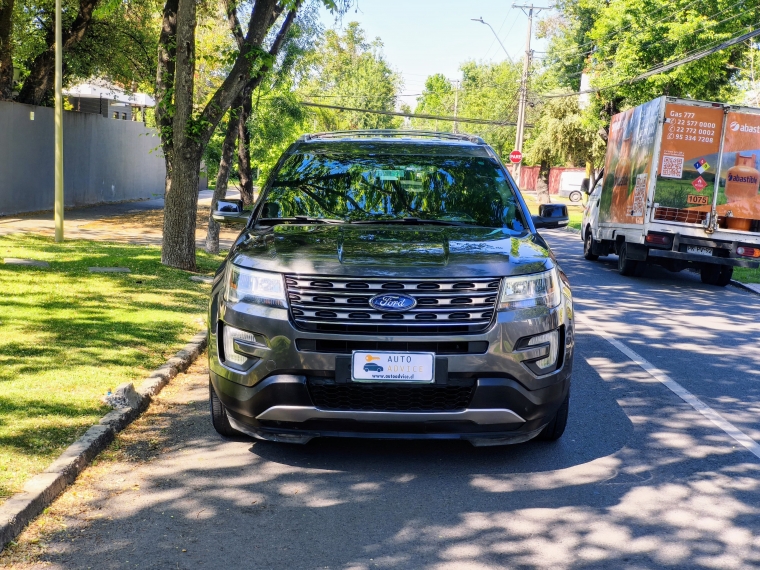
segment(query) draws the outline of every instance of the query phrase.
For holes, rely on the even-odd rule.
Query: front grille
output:
[[[297,326],[302,329],[324,332],[345,332],[359,334],[441,334],[472,333],[483,331],[493,318],[500,282],[498,278],[431,280],[335,278],[288,275],[286,279],[291,315]],[[369,301],[375,295],[389,292],[402,292],[414,298],[418,304],[413,309],[398,313],[380,311],[370,306]]]
[[[374,351],[425,352],[432,352],[438,355],[471,354],[485,354],[488,350],[488,341],[436,342],[413,341],[407,342],[390,342],[322,339],[296,339],[296,346],[299,351],[306,352],[314,352],[340,354],[351,354],[356,350]]]
[[[429,385],[415,386],[347,384],[328,384],[310,381],[306,383],[313,402],[316,407],[327,410],[360,411],[449,411],[465,409],[470,403],[475,386]]]

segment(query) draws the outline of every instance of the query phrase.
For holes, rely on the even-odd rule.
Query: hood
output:
[[[488,277],[517,275],[539,272],[554,266],[553,257],[548,246],[539,235],[528,233],[516,236],[507,229],[439,226],[347,225],[279,225],[259,231],[245,230],[233,246],[230,257],[233,263],[242,267],[284,273],[348,276],[417,277]]]

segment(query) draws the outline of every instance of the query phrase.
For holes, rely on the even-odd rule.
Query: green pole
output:
[[[55,225],[55,242],[62,242],[64,238],[64,206],[63,143],[63,110],[62,87],[62,35],[61,12],[61,0],[56,0],[55,7],[55,203],[54,207]]]

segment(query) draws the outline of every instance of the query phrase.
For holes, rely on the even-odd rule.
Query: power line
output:
[[[632,84],[655,75],[660,74],[685,64],[693,62],[760,35],[760,27],[758,29],[730,39],[714,47],[700,51],[676,61],[670,63],[657,65],[647,71],[627,80],[622,81],[612,85],[565,94],[549,95],[543,95],[544,98],[560,98],[585,94],[590,94],[617,87],[628,84]],[[759,22],[754,25],[760,25]]]
[[[346,95],[326,94],[321,94],[312,93],[303,95],[306,97],[333,98],[343,98],[341,97],[350,98],[371,97],[374,95],[366,94],[350,94]],[[422,96],[424,93],[407,93],[405,94],[398,94],[392,96],[394,97],[403,97]]]
[[[516,126],[516,122],[506,121],[501,121],[473,118],[468,118],[449,116],[442,116],[426,114],[417,114],[398,111],[389,111],[365,109],[301,101],[301,105],[312,107],[357,112],[390,116],[397,116],[429,120],[438,120],[452,122],[505,126]],[[524,126],[529,128],[533,126],[531,123]]]

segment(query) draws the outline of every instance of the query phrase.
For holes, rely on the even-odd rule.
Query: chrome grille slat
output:
[[[379,331],[389,334],[413,334],[416,329],[425,328],[425,334],[447,334],[453,327],[459,332],[479,332],[486,328],[493,318],[500,282],[498,278],[444,279],[440,280],[426,279],[339,278],[329,279],[324,277],[287,275],[286,280],[292,317],[298,327],[310,330],[326,330],[319,327],[343,327],[346,331],[361,334],[372,334]],[[402,293],[415,298],[419,304],[412,309],[399,313],[382,312],[370,306],[369,301],[374,295]]]

